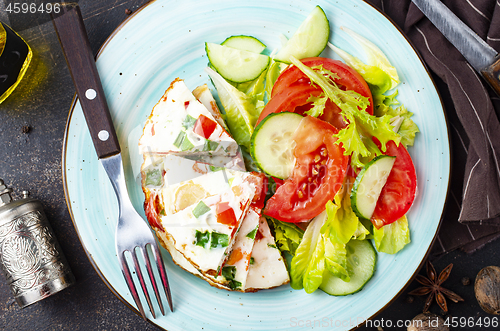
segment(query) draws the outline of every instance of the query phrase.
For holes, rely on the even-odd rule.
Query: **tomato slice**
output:
[[[257,122],[257,124],[268,115],[272,113],[277,113],[286,111],[290,112],[294,112],[304,116],[306,111],[312,108],[312,103],[307,100],[312,96],[319,96],[323,91],[319,88],[312,85],[308,82],[303,82],[295,84],[292,88],[283,91],[271,98],[263,110]],[[319,118],[333,125],[339,130],[347,125],[340,114],[341,111],[339,107],[330,100],[326,101],[324,113]]]
[[[310,67],[322,66],[326,69],[338,75],[340,77],[334,81],[344,90],[352,90],[368,98],[369,98],[370,104],[366,110],[369,114],[373,115],[373,105],[371,92],[369,86],[359,73],[349,66],[340,61],[327,58],[317,57],[302,59],[302,63]],[[271,98],[294,85],[306,82],[310,82],[309,78],[295,66],[289,66],[286,70],[281,73],[274,85],[271,94]]]
[[[417,183],[415,167],[409,154],[405,147],[400,143],[398,147],[393,141],[389,141],[385,155],[395,156],[396,159],[390,174],[385,185],[382,190],[373,214],[371,220],[375,227],[379,228],[385,225],[392,223],[405,215],[411,206],[415,198]],[[377,145],[381,145],[376,141]]]
[[[318,96],[323,92],[319,87],[312,85],[308,77],[304,74],[296,66],[290,66],[279,76],[273,87],[270,100],[266,105],[258,119],[257,124],[263,119],[270,114],[286,111],[293,112],[303,115],[308,110],[312,107],[312,103],[307,101],[312,96]],[[371,92],[367,84],[364,80],[356,71],[340,61],[324,58],[315,57],[302,60],[303,63],[311,67],[321,66],[335,73],[340,77],[335,82],[342,88],[348,90],[352,90],[370,99],[370,104],[365,111],[373,115],[372,97]],[[323,114],[319,118],[333,125],[338,129],[343,129],[346,125],[340,113],[340,108],[330,100],[327,100]]]
[[[273,196],[268,200],[263,212],[264,214],[285,222],[297,222],[306,221],[320,214],[325,208],[325,203],[333,198],[342,185],[345,176],[349,158],[343,154],[343,148],[335,144],[336,138],[332,136],[339,131],[330,124],[308,115],[301,122],[293,137],[296,143],[294,154],[296,158],[296,163],[290,178],[286,179]]]
[[[160,197],[153,191],[149,196],[149,198],[145,200],[144,205],[145,213],[149,223],[151,227],[156,228],[164,232],[165,231],[161,223],[159,215],[161,212]]]

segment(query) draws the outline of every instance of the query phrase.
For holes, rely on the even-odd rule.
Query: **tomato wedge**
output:
[[[301,122],[293,137],[296,143],[294,154],[296,158],[296,163],[290,178],[286,179],[282,185],[278,187],[275,194],[268,200],[263,212],[264,214],[285,222],[297,222],[306,221],[320,214],[325,208],[326,202],[333,199],[335,195],[342,185],[345,176],[349,158],[343,154],[344,149],[334,142],[338,139],[332,136],[339,131],[330,124],[308,115]]]
[[[257,124],[269,114],[286,111],[298,113],[302,115],[312,107],[312,103],[307,101],[311,95],[316,96],[320,95],[323,91],[318,87],[311,84],[309,78],[295,66],[291,66],[284,70],[274,84],[270,99],[258,119]],[[311,67],[322,66],[340,77],[334,81],[343,89],[348,90],[352,90],[370,99],[370,105],[365,109],[369,114],[373,114],[372,96],[369,87],[362,77],[353,69],[340,61],[326,58],[315,57],[301,60],[305,65]],[[344,128],[346,124],[343,120],[340,114],[340,108],[328,99],[323,114],[319,118],[333,125],[338,129]]]
[[[385,155],[396,156],[395,162],[385,185],[382,190],[373,214],[371,220],[375,227],[379,228],[383,226],[394,222],[405,215],[411,206],[415,198],[417,183],[415,168],[411,158],[405,147],[400,143],[398,147],[393,141],[389,141]],[[378,141],[374,141],[380,146]]]

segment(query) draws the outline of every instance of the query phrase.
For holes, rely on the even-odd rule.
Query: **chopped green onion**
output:
[[[210,208],[202,201],[201,200],[193,210],[192,212],[195,217],[198,218],[202,215],[210,211]]]
[[[210,233],[208,230],[204,232],[199,232],[201,231],[196,230],[194,244],[202,247],[205,248],[208,243],[210,239]]]
[[[211,248],[226,247],[229,245],[229,236],[225,234],[214,232],[212,232],[211,242],[210,246]]]
[[[162,182],[162,177],[160,169],[153,169],[151,170],[146,172],[146,176],[145,183],[146,186],[150,185],[157,186],[161,186]]]

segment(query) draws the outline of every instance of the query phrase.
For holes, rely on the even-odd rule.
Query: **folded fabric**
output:
[[[449,251],[460,247],[469,252],[481,247],[488,242],[500,237],[500,99],[467,62],[459,52],[420,11],[410,0],[371,0],[372,4],[391,18],[408,37],[419,52],[432,74],[444,102],[452,150],[452,170],[449,193],[440,231],[432,252],[437,254]],[[500,51],[500,3],[495,0],[472,0],[464,1],[442,0],[462,21],[470,27],[493,48]]]

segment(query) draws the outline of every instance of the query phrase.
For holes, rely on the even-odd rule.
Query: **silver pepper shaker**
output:
[[[0,178],[0,262],[5,276],[17,303],[22,308],[58,292],[74,283],[75,279],[61,250],[43,210],[43,206],[38,200],[28,197],[28,191],[23,191],[23,199],[12,200],[11,193],[12,189],[7,187]]]

